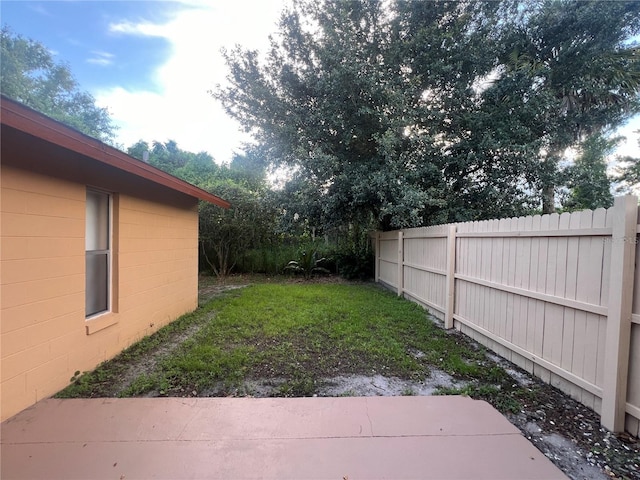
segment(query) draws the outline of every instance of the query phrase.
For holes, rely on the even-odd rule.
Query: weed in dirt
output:
[[[513,413],[517,413],[521,411],[522,407],[515,390],[508,389],[506,391],[499,386],[481,383],[473,383],[460,388],[440,388],[434,393],[437,395],[463,395],[478,399],[486,400],[490,403],[497,409],[503,413],[509,412]]]
[[[317,387],[316,380],[312,377],[301,372],[283,383],[278,387],[276,396],[287,397],[309,397],[315,394]]]

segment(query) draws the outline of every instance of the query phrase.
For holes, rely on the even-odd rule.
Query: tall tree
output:
[[[266,200],[265,191],[252,191],[245,186],[232,180],[228,179],[216,182],[205,189],[214,191],[220,196],[231,203],[231,208],[224,210],[202,201],[199,210],[199,238],[201,250],[201,257],[216,276],[225,276],[231,273],[240,257],[248,250],[269,244],[273,236],[276,212],[271,203]]]
[[[560,183],[559,163],[568,147],[579,145],[586,137],[618,126],[640,110],[640,51],[628,40],[640,32],[640,3],[632,1],[609,2],[573,0],[534,0],[522,5],[523,16],[506,36],[501,49],[505,73],[499,81],[519,85],[521,107],[513,110],[509,121],[529,130],[540,160],[538,164],[537,182],[542,195],[544,214],[555,210],[555,189]]]
[[[327,225],[371,222],[382,229],[525,214],[542,198],[547,212],[554,205],[553,192],[559,180],[558,160],[567,147],[577,145],[587,136],[614,127],[638,110],[639,61],[625,41],[640,28],[639,2],[585,2],[566,0],[423,2],[353,0],[341,2],[298,0],[284,13],[265,60],[260,62],[258,52],[238,48],[226,54],[230,85],[213,93],[231,115],[240,121],[269,154],[269,159],[294,167],[297,178],[292,179],[314,208],[309,210]]]
[[[211,156],[205,152],[195,153],[181,149],[175,140],[148,142],[141,140],[128,148],[128,153],[142,161],[145,157],[150,164],[219,196],[232,203],[230,209],[222,209],[206,202],[201,202],[199,206],[199,240],[201,268],[213,271],[217,276],[225,276],[231,272],[240,258],[250,249],[269,244],[275,235],[277,212],[273,205],[266,178],[266,173],[258,151],[248,149],[247,155],[236,155],[230,165],[217,165]]]
[[[87,92],[81,90],[68,65],[56,62],[48,49],[41,43],[14,33],[7,27],[3,27],[0,33],[0,89],[1,93],[101,141],[110,142],[114,140],[115,128],[106,109],[97,106],[93,97]]]
[[[579,154],[574,163],[563,173],[568,177],[567,185],[570,189],[568,197],[563,204],[564,209],[571,210],[607,208],[613,205],[613,196],[611,192],[612,180],[607,174],[607,157],[612,153],[619,142],[621,137],[608,138],[600,134],[590,135],[580,146]]]
[[[175,140],[169,140],[165,142],[154,141],[150,144],[142,140],[140,140],[126,150],[128,154],[142,160],[147,156],[147,161],[152,165],[193,184],[201,186],[226,177],[219,166],[215,163],[213,157],[206,152],[194,153],[181,149]]]
[[[624,156],[618,159],[618,164],[615,169],[613,180],[620,183],[618,189],[622,192],[630,192],[628,191],[640,192],[640,157]],[[640,149],[640,139],[638,139],[638,146]],[[636,131],[636,133],[640,133],[640,131]]]
[[[401,71],[409,72],[409,84],[415,85],[412,97],[417,100],[412,107],[415,135],[423,145],[417,152],[429,152],[428,157],[442,179],[442,185],[433,185],[441,190],[442,204],[424,216],[428,223],[471,220],[520,215],[528,212],[531,207],[530,165],[527,149],[504,139],[522,135],[509,124],[509,103],[503,100],[514,95],[512,88],[486,90],[498,67],[496,45],[511,25],[510,19],[518,12],[518,2],[397,2],[395,23],[400,41],[397,48],[401,53]],[[497,91],[500,100],[495,102]]]
[[[297,182],[316,199],[328,224],[373,221],[381,228],[412,226],[448,220],[450,216],[449,190],[459,193],[464,189],[450,187],[459,175],[455,168],[445,171],[451,162],[450,145],[459,143],[466,110],[473,107],[472,86],[477,79],[491,71],[491,61],[484,60],[489,52],[486,38],[493,22],[479,20],[495,11],[492,4],[450,2],[395,4],[373,0],[339,2],[298,1],[281,18],[279,35],[274,37],[265,62],[261,65],[257,52],[238,49],[226,54],[230,72],[230,86],[214,93],[230,113],[269,148],[271,159],[297,168]],[[462,175],[478,174],[470,169]]]

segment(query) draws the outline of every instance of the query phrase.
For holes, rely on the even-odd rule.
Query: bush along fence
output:
[[[456,328],[524,369],[557,387],[600,414],[602,426],[616,432],[626,430],[637,437],[640,432],[640,268],[636,268],[636,259],[640,262],[638,199],[633,196],[618,197],[611,209],[463,223],[376,233],[375,280],[396,291],[399,295],[421,304],[447,328]]]

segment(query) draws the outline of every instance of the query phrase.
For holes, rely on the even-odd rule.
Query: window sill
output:
[[[86,320],[86,334],[90,335],[118,323],[118,316],[112,312],[106,312],[104,313]]]

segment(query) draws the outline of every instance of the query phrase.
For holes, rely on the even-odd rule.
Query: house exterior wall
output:
[[[138,340],[197,307],[197,264],[198,220],[197,199],[107,167],[89,167],[89,158],[67,158],[63,168],[54,168],[49,160],[35,158],[27,152],[21,155],[3,151],[0,182],[0,282],[1,286],[0,299],[0,416],[3,421],[43,398],[50,396],[66,386],[75,372],[90,370]],[[85,212],[86,190],[89,185],[113,193],[112,311],[89,320],[85,320]]]

